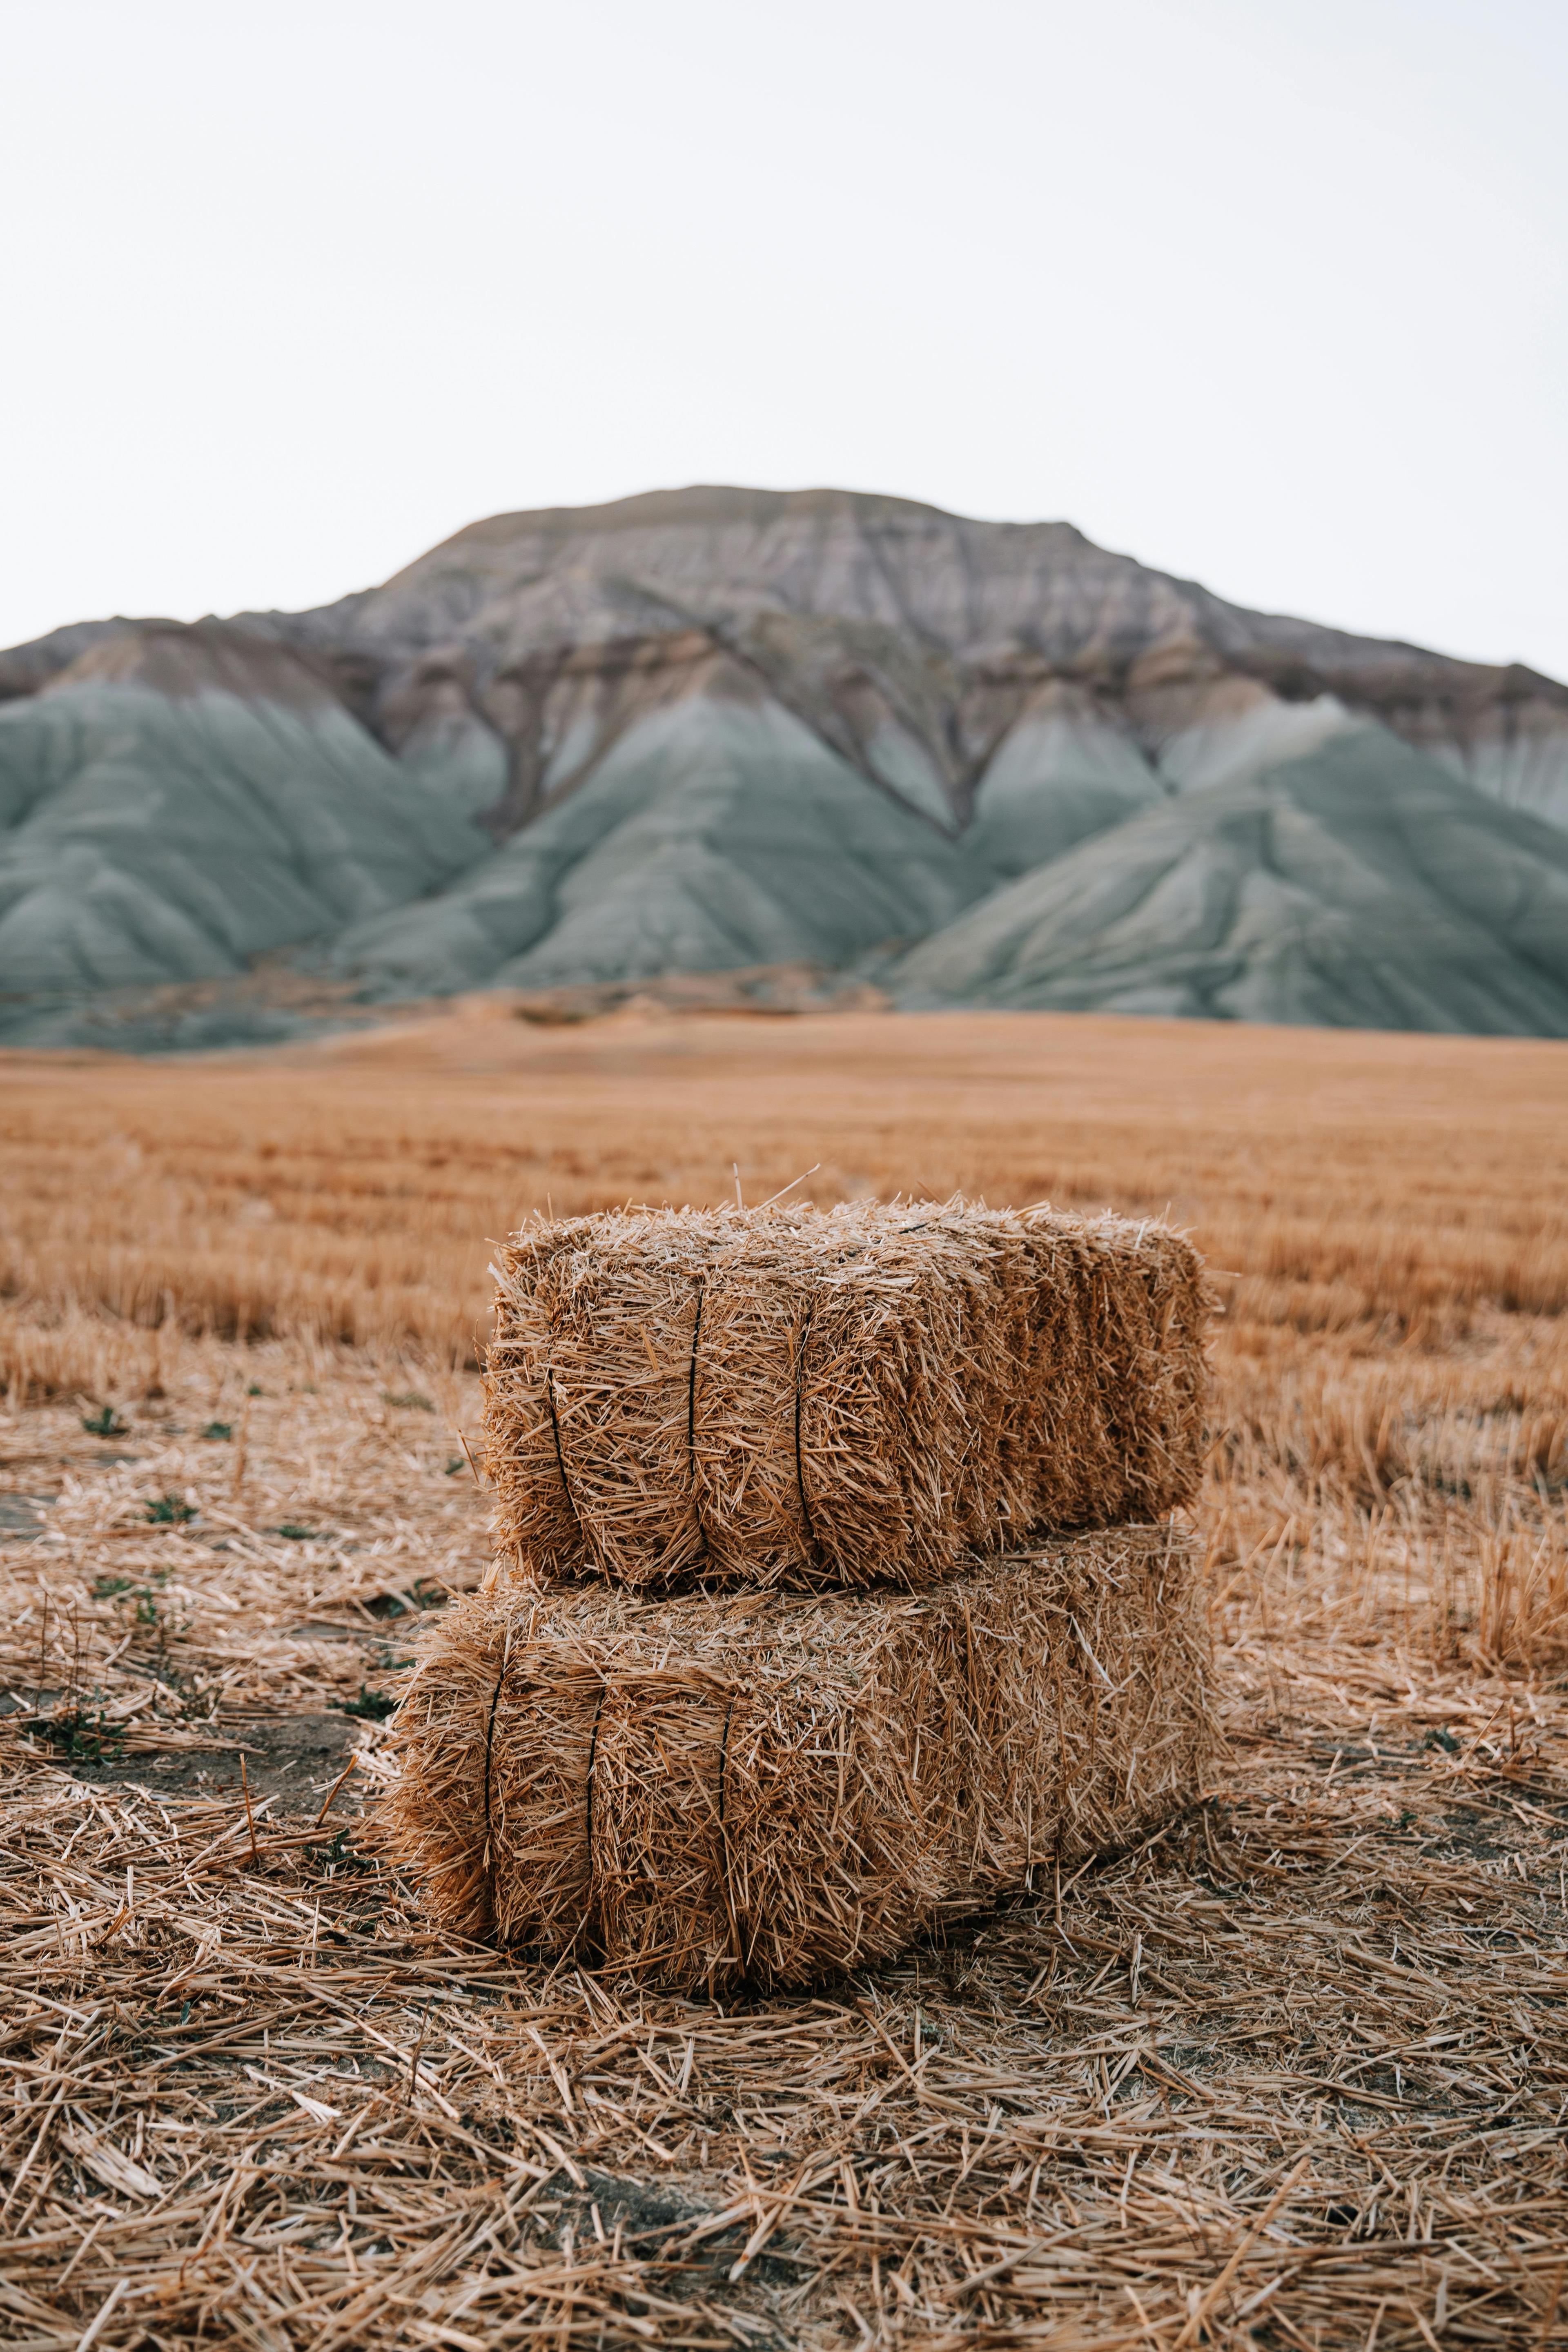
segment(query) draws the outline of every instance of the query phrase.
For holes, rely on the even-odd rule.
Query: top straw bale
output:
[[[986,1210],[958,1200],[942,1204],[850,1203],[830,1210],[627,1211],[529,1226],[510,1240],[498,1263],[497,1328],[486,1368],[486,1457],[505,1549],[517,1571],[542,1581],[597,1577],[641,1590],[698,1582],[813,1591],[886,1582],[919,1588],[949,1574],[966,1553],[1017,1546],[1037,1533],[1154,1519],[1192,1498],[1202,1458],[1206,1296],[1201,1260],[1183,1238],[1149,1222]]]

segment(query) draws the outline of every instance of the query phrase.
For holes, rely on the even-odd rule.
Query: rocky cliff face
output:
[[[63,990],[229,969],[261,951],[310,942],[316,959],[373,993],[417,992],[503,982],[538,986],[809,959],[842,968],[870,957],[893,985],[938,1001],[1131,1003],[1254,1017],[1568,1030],[1568,980],[1551,940],[1559,853],[1568,854],[1568,690],[1523,669],[1493,669],[1240,608],[1089,543],[1068,524],[984,524],[891,498],[703,488],[476,523],[381,586],[307,614],[245,614],[230,625],[83,624],[0,659],[0,990]],[[1285,832],[1295,842],[1310,803],[1312,949],[1299,952],[1300,905],[1270,895]],[[1373,925],[1408,985],[1325,979]],[[1205,977],[1196,977],[1192,908],[1201,901]],[[1518,915],[1539,882],[1545,930]],[[1433,829],[1465,849],[1427,856]],[[1367,844],[1385,818],[1367,896]],[[1470,979],[1435,986],[1458,957]]]
[[[395,709],[399,728],[418,709],[465,709],[505,745],[518,774],[512,808],[519,822],[578,712],[559,675],[563,657],[621,677],[644,650],[689,635],[727,648],[871,781],[948,806],[960,825],[1000,744],[1045,690],[1066,681],[1156,764],[1168,738],[1202,724],[1207,711],[1300,705],[1331,696],[1444,761],[1483,790],[1568,824],[1568,690],[1521,668],[1494,669],[1227,604],[1205,591],[1095,547],[1070,525],[982,523],[897,499],[832,491],[785,494],[704,488],[628,499],[604,508],[496,517],[458,534],[380,588],[312,614],[268,622],[376,677],[366,715]]]

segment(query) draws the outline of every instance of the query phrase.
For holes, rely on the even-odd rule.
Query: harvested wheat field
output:
[[[1026,1016],[617,1017],[552,1029],[465,1007],[305,1050],[181,1066],[13,1056],[0,1062],[1,1603],[4,1607],[0,2338],[33,2347],[645,2346],[1542,2347],[1568,2340],[1568,1050],[1560,1045]],[[392,1771],[385,1719],[416,1632],[479,1584],[491,1550],[476,1361],[496,1244],[537,1208],[563,1216],[622,1204],[762,1201],[816,1164],[795,1199],[978,1199],[1170,1219],[1205,1252],[1224,1297],[1198,1529],[1223,1740],[1197,1804],[1113,1860],[1068,1864],[890,1959],[792,1993],[658,1994],[636,1974],[511,1956],[444,1928],[387,1865],[374,1812]]]

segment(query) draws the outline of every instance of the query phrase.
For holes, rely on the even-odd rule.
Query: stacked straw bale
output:
[[[1188,1534],[1163,1518],[1191,1496],[1201,1464],[1206,1297],[1200,1261],[1177,1235],[1120,1219],[943,1204],[613,1213],[529,1227],[503,1251],[487,1384],[487,1458],[502,1540],[495,1577],[426,1636],[395,1729],[404,1766],[387,1804],[392,1848],[442,1922],[460,1932],[639,1971],[677,1989],[788,1986],[871,1961],[1051,1866],[1135,1843],[1196,1794],[1206,1750],[1205,1643]]]
[[[819,1591],[893,1582],[915,1590],[951,1576],[968,1555],[1018,1548],[1044,1532],[1156,1518],[1191,1499],[1202,1461],[1206,1298],[1201,1262],[1183,1238],[1145,1222],[986,1210],[957,1201],[942,1205],[848,1204],[830,1211],[621,1212],[526,1228],[502,1252],[487,1384],[486,1465],[497,1495],[502,1544],[520,1573],[545,1580],[599,1578],[638,1591],[725,1585]]]
[[[457,1604],[426,1642],[395,1726],[403,1769],[390,1801],[392,1844],[437,1917],[455,1931],[646,1973],[674,1989],[792,1986],[893,1954],[920,1931],[974,1910],[1032,1872],[1136,1843],[1195,1795],[1207,1748],[1205,1626],[1195,1600],[1189,1537],[1170,1527],[1134,1527],[1053,1542],[1026,1556],[979,1563],[934,1590],[801,1598],[774,1591],[701,1591],[653,1601],[608,1585],[553,1591],[503,1581]]]

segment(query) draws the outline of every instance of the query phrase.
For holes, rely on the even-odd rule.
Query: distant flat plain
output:
[[[142,1062],[105,1055],[0,1055],[0,1276],[10,1297],[101,1306],[138,1322],[167,1318],[219,1334],[311,1328],[323,1335],[465,1348],[485,1315],[488,1243],[532,1212],[575,1213],[629,1200],[700,1203],[734,1195],[754,1202],[795,1181],[796,1199],[967,1192],[1000,1203],[1041,1201],[1173,1217],[1240,1286],[1229,1300],[1235,1326],[1418,1341],[1491,1306],[1555,1316],[1568,1302],[1568,1045],[1030,1013],[705,1017],[630,1010],[577,1025],[538,1027],[480,997],[439,1013],[270,1054]]]

